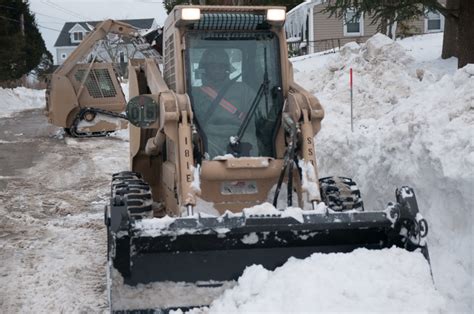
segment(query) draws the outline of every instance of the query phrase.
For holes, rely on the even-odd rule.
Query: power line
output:
[[[42,3],[50,7],[63,12],[64,13],[74,16],[77,18],[88,20],[88,18],[78,13],[63,7],[56,3],[54,3],[49,0],[42,0]]]
[[[37,15],[48,17],[60,20],[67,22],[70,22],[67,20],[62,18],[49,15],[38,12],[31,12]]]
[[[43,28],[55,31],[62,33],[65,31],[63,31],[58,29],[52,28],[38,24],[37,25],[37,26]]]
[[[34,11],[30,8],[30,12],[33,14],[48,17],[64,21],[69,22],[69,21],[60,17],[48,15],[40,12]],[[18,11],[20,9],[13,7],[4,5],[0,5],[0,7],[14,10]]]
[[[56,29],[41,25],[36,23],[37,26],[43,28],[55,31],[62,33],[64,31]],[[21,23],[21,21],[19,20],[14,19],[2,16],[0,16],[0,18],[11,21],[19,23]]]
[[[66,24],[64,22],[56,21],[41,21],[42,24],[55,24],[62,25]]]

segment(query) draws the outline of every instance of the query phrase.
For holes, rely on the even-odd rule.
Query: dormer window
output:
[[[75,43],[79,43],[83,40],[84,34],[83,32],[76,32],[72,33],[72,35],[71,42]]]

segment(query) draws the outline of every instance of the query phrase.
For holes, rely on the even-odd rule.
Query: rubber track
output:
[[[65,129],[67,134],[73,137],[79,138],[102,137],[106,136],[114,131],[89,132],[79,132],[77,129],[80,121],[84,120],[84,116],[88,113],[92,113],[96,115],[99,114],[103,114],[103,115],[119,119],[124,119],[128,121],[127,117],[123,114],[105,110],[96,108],[82,108],[79,112],[75,118],[70,128]]]

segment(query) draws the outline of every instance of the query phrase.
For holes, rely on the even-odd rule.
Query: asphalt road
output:
[[[8,118],[0,118],[0,313],[95,313],[107,311],[106,276],[106,240],[103,219],[103,207],[108,202],[111,173],[126,169],[128,155],[127,142],[122,139],[113,137],[90,139],[80,139],[64,138],[62,130],[48,124],[41,110],[31,110],[18,113]]]
[[[42,158],[46,152],[52,149],[52,147],[63,144],[58,136],[61,130],[54,126],[47,124],[47,120],[40,109],[35,109],[21,112],[10,118],[0,118],[0,191],[5,190],[7,181],[17,176],[20,170],[29,168],[33,166],[35,162]]]

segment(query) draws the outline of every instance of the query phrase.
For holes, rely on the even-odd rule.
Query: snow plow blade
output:
[[[208,217],[149,219],[130,219],[126,212],[120,212],[120,207],[112,206],[112,213],[121,214],[116,217],[112,214],[110,226],[122,226],[111,233],[113,242],[111,256],[112,265],[122,275],[124,284],[130,286],[158,282],[175,282],[196,283],[200,282],[202,286],[217,286],[224,282],[236,280],[247,266],[254,264],[260,264],[271,271],[284,264],[290,257],[305,258],[316,252],[328,253],[341,252],[349,252],[357,248],[379,249],[397,246],[410,250],[420,249],[429,262],[428,250],[424,240],[427,230],[426,221],[419,215],[414,193],[410,188],[405,187],[397,191],[397,203],[389,205],[384,212],[339,212],[315,213],[302,211],[302,216],[296,218],[278,216],[226,215],[219,217]],[[163,308],[175,308],[207,305],[182,303],[162,304]]]

